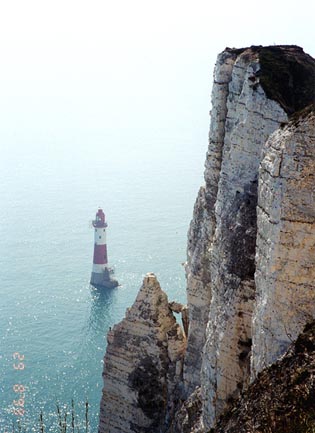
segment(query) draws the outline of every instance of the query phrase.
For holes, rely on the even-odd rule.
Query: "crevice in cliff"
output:
[[[280,223],[280,219],[276,220],[275,220],[272,218],[270,213],[268,213],[266,209],[260,205],[258,203],[257,208],[258,209],[267,216],[269,222],[274,225],[278,225]],[[259,234],[259,236],[260,236],[264,239],[263,235]]]

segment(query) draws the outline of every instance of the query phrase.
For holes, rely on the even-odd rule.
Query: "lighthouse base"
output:
[[[117,280],[113,278],[108,270],[104,270],[104,272],[100,273],[92,272],[91,277],[90,284],[96,287],[102,287],[110,289],[117,287],[119,285]]]

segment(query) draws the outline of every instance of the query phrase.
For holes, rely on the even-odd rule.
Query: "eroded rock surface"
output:
[[[286,126],[273,134],[267,142],[260,170],[259,182],[258,221],[256,280],[257,294],[253,332],[252,369],[252,378],[255,378],[258,372],[282,355],[292,341],[296,339],[307,321],[315,317],[315,118],[314,111],[310,108]]]
[[[169,307],[167,295],[163,292],[154,274],[147,274],[134,304],[126,313],[126,317],[108,333],[108,344],[104,361],[104,386],[100,409],[100,418],[99,433],[149,433],[165,431],[173,415],[179,396],[179,385],[182,381],[182,375],[183,357],[186,346],[186,338]]]

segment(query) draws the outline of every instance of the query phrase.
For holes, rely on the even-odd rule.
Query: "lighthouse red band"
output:
[[[93,264],[102,265],[107,265],[108,261],[107,260],[107,248],[106,244],[104,245],[99,245],[95,244],[94,249]]]

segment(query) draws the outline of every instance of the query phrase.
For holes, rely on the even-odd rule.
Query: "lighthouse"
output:
[[[92,225],[94,228],[94,246],[93,265],[91,277],[91,285],[98,287],[113,288],[118,286],[118,281],[113,278],[112,275],[113,271],[109,268],[108,263],[107,251],[106,236],[106,232],[107,224],[105,220],[105,215],[102,209],[99,208],[96,214],[95,220],[92,221]]]

